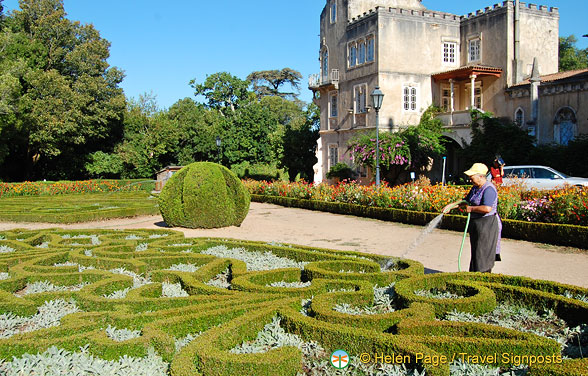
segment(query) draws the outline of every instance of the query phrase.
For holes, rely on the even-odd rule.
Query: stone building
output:
[[[559,8],[507,1],[461,16],[426,9],[419,0],[327,0],[320,17],[319,73],[309,77],[309,87],[314,93],[314,100],[321,108],[320,135],[317,152],[318,162],[315,168],[315,181],[322,181],[331,166],[338,162],[352,163],[346,143],[358,132],[375,129],[375,112],[371,107],[370,93],[378,86],[385,95],[380,114],[380,131],[395,131],[404,126],[417,124],[423,111],[433,104],[446,110],[439,116],[445,125],[445,136],[452,141],[450,149],[462,147],[471,140],[469,111],[473,108],[493,112],[496,116],[511,118],[536,136],[539,143],[556,142],[565,143],[580,133],[588,133],[586,110],[579,103],[587,103],[588,81],[586,71],[558,73]],[[449,150],[449,171],[461,168]],[[371,180],[371,173],[358,170],[365,183]]]

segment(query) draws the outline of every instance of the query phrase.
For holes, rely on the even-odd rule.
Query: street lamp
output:
[[[377,85],[374,90],[371,94],[372,102],[373,107],[376,112],[376,151],[375,155],[376,161],[376,174],[375,181],[376,187],[380,187],[380,177],[379,154],[379,111],[382,105],[384,95]]]
[[[218,135],[216,138],[216,144],[218,151],[218,162],[220,165],[221,159],[221,139]]]

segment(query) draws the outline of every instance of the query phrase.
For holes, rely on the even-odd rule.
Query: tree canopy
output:
[[[62,0],[20,0],[20,8],[7,17],[0,35],[0,50],[4,51],[0,58],[0,130],[3,142],[0,148],[0,163],[4,164],[3,171],[10,171],[17,179],[74,177],[81,171],[86,155],[101,146],[108,146],[119,132],[125,105],[124,93],[118,86],[123,78],[123,73],[116,68],[111,68],[107,62],[110,45],[92,25],[84,25],[67,19]]]
[[[580,49],[576,47],[577,39],[573,34],[567,37],[559,37],[559,71],[565,71],[588,68],[588,49]]]
[[[284,68],[281,70],[275,70],[255,71],[248,75],[247,80],[251,82],[255,93],[260,97],[267,96],[276,96],[297,98],[298,94],[297,92],[280,92],[280,89],[283,85],[288,84],[294,89],[299,90],[299,83],[302,77],[302,75],[297,71],[290,68]]]

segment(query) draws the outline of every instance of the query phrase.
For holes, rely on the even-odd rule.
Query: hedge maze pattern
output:
[[[131,370],[135,358],[149,359],[152,374],[193,375],[295,375],[302,371],[300,349],[290,346],[246,353],[235,349],[255,346],[253,339],[269,324],[310,343],[317,343],[328,351],[344,348],[353,358],[361,353],[399,355],[409,360],[405,366],[430,375],[450,375],[450,365],[430,360],[461,354],[489,357],[494,366],[509,366],[499,354],[550,357],[561,353],[561,346],[556,341],[537,335],[486,324],[438,320],[452,310],[477,314],[490,313],[500,301],[519,301],[530,307],[547,307],[570,326],[588,324],[588,303],[575,298],[588,295],[588,291],[579,287],[518,277],[472,273],[445,273],[426,275],[420,262],[398,259],[392,271],[380,271],[387,259],[382,256],[287,245],[222,239],[185,239],[182,233],[164,230],[53,230],[36,231],[16,230],[0,233],[0,359],[8,361],[49,351],[59,357],[75,352],[85,359],[87,368],[106,369],[101,359],[126,363]],[[530,375],[586,375],[587,359],[566,359],[560,364],[533,364],[528,370]],[[374,306],[374,287],[377,300],[383,300],[391,285],[395,288],[394,309],[347,312],[349,307]],[[435,291],[446,291],[445,298],[428,294]]]
[[[147,192],[140,191],[136,192],[96,193],[56,195],[57,196],[36,196],[8,197],[0,199],[0,209],[3,221],[30,222],[72,223],[114,218],[131,217],[141,215],[154,215],[159,214],[156,198]]]

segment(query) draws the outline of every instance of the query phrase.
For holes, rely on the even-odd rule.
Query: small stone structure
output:
[[[183,168],[183,166],[166,166],[161,170],[157,172],[156,177],[155,190],[156,192],[160,192],[163,188],[169,178],[176,172]]]

